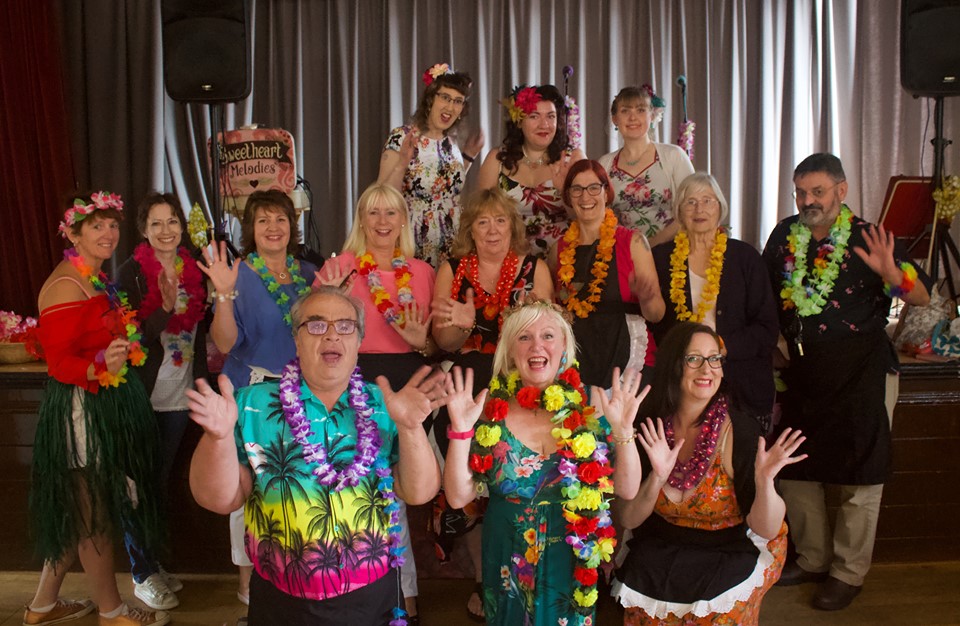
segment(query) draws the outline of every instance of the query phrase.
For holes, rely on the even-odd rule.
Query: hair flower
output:
[[[72,206],[65,211],[64,220],[60,222],[58,230],[63,238],[68,238],[67,230],[82,221],[96,210],[114,209],[122,213],[123,207],[121,196],[105,191],[99,191],[91,194],[91,202],[88,203],[79,198],[75,198]]]
[[[512,91],[511,96],[503,100],[503,104],[507,110],[511,119],[515,124],[519,124],[525,117],[535,111],[538,103],[542,100],[541,94],[537,92],[535,87],[528,87],[524,85],[519,85]]]
[[[432,66],[425,71],[422,76],[422,80],[425,86],[429,86],[436,79],[443,75],[454,73],[447,63],[440,63]]]

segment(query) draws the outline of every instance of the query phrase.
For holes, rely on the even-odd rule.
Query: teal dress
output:
[[[548,626],[593,624],[594,617],[582,615],[575,610],[572,595],[574,560],[573,550],[565,541],[567,534],[562,505],[561,476],[558,467],[561,457],[556,453],[545,457],[523,445],[506,427],[505,420],[494,423],[483,420],[477,424],[500,427],[499,441],[488,447],[482,447],[475,437],[471,451],[475,480],[488,483],[490,497],[483,527],[482,571],[484,592],[483,601],[487,624],[491,626]],[[478,467],[473,463],[489,454],[493,457],[489,467]]]

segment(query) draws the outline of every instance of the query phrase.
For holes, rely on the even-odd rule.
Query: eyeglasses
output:
[[[827,192],[837,187],[843,180],[831,186],[826,188],[817,187],[810,191],[799,189],[795,189],[792,195],[794,199],[800,200],[802,203],[807,197],[811,197],[815,200],[820,200],[825,196]]]
[[[705,208],[710,208],[719,204],[718,198],[710,197],[704,197],[699,199],[691,198],[684,201],[682,205],[684,208],[692,210],[702,205]]]
[[[586,186],[572,185],[568,190],[570,196],[576,198],[581,197],[585,191],[591,196],[595,196],[599,195],[604,187],[603,183],[596,183]]]
[[[326,334],[331,324],[338,335],[351,335],[356,331],[358,322],[352,319],[342,319],[331,321],[316,319],[312,319],[301,323],[298,329],[305,327],[309,334],[317,336],[322,336]]]
[[[451,104],[458,107],[461,107],[465,105],[466,99],[462,97],[457,97],[455,98],[445,93],[439,93],[435,96],[438,98],[444,103],[449,105]]]
[[[699,369],[705,361],[713,369],[718,369],[722,367],[725,361],[725,357],[721,354],[717,354],[706,357],[695,354],[689,354],[683,356],[683,361],[686,366],[692,369]]]

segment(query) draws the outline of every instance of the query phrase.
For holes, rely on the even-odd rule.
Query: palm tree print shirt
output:
[[[293,439],[281,409],[278,382],[267,382],[243,388],[237,395],[239,415],[235,436],[241,464],[248,464],[253,473],[253,489],[245,505],[245,548],[259,575],[287,594],[307,599],[323,600],[355,590],[378,580],[389,571],[388,517],[384,512],[385,502],[376,486],[376,476],[373,470],[355,487],[336,491],[319,483],[311,473],[316,465],[308,465],[303,458],[303,448]],[[301,393],[307,414],[311,417],[312,442],[322,444],[328,452],[328,457],[338,470],[352,462],[355,453],[356,429],[346,390],[330,412],[315,396],[306,384],[301,382]],[[381,393],[375,385],[366,384],[365,388],[383,443],[380,453],[394,467],[399,457],[396,427],[387,414]]]

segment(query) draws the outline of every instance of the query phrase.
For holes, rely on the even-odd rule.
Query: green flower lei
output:
[[[811,236],[811,230],[799,220],[790,226],[790,233],[787,238],[790,255],[786,256],[783,287],[780,293],[784,309],[796,308],[799,316],[805,317],[821,313],[835,285],[846,250],[851,231],[853,212],[844,204],[837,218],[829,230],[828,240],[821,245],[821,251],[829,250],[825,257],[822,252],[815,261],[811,276],[808,277],[807,253]]]
[[[292,303],[287,293],[280,289],[281,286],[269,272],[263,259],[254,251],[247,258],[261,279],[268,292],[273,298],[283,315],[283,320],[288,327],[292,327],[291,309]],[[286,269],[290,275],[298,296],[302,296],[310,292],[310,287],[300,273],[300,265],[291,254],[286,256]]]

